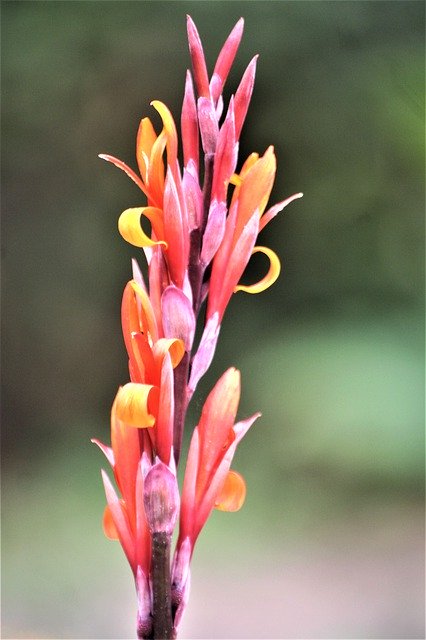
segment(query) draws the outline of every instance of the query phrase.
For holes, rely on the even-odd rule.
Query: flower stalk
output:
[[[200,379],[205,375],[213,359],[225,310],[235,292],[259,293],[273,284],[280,273],[280,260],[270,248],[255,245],[259,232],[291,201],[302,196],[299,192],[266,210],[277,169],[273,146],[262,155],[253,152],[237,170],[239,139],[253,91],[257,56],[252,59],[226,109],[222,93],[243,33],[243,19],[239,20],[223,45],[209,79],[201,41],[193,20],[187,19],[188,38],[193,74],[187,72],[181,118],[182,167],[179,158],[179,141],[173,116],[163,102],[152,102],[164,125],[158,134],[147,116],[141,121],[137,135],[136,153],[139,175],[126,164],[110,155],[99,156],[124,171],[142,191],[147,204],[126,209],[118,219],[119,234],[129,243],[143,250],[148,268],[145,278],[135,259],[132,264],[133,276],[124,289],[121,311],[123,336],[129,360],[129,381],[118,390],[111,412],[111,447],[95,440],[111,465],[116,488],[103,470],[102,474],[107,502],[102,523],[106,537],[120,541],[134,575],[138,600],[137,637],[145,640],[176,637],[190,590],[190,565],[195,543],[213,508],[230,512],[240,510],[247,492],[243,477],[230,467],[238,444],[260,414],[236,422],[241,389],[240,372],[231,366],[218,380],[205,401],[198,424],[193,428],[181,492],[177,480],[187,409]],[[262,252],[271,262],[267,274],[252,286],[239,283],[252,254]],[[176,548],[172,550],[172,535],[179,520]],[[199,342],[194,344],[197,325],[202,330]],[[200,162],[205,167],[201,181]]]
[[[153,597],[153,638],[156,640],[165,639],[171,639],[175,637],[172,616],[171,591],[170,562],[171,536],[163,532],[153,533],[152,544],[152,563]]]

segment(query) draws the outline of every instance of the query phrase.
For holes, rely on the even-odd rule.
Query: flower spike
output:
[[[267,208],[278,165],[272,145],[262,155],[254,151],[242,163],[239,159],[239,140],[253,92],[258,55],[252,58],[227,104],[222,93],[243,36],[244,21],[241,17],[226,38],[209,78],[202,42],[193,20],[187,16],[187,34],[193,73],[186,73],[180,123],[180,139],[171,110],[161,101],[150,102],[161,118],[162,129],[157,132],[148,116],[141,118],[136,137],[136,162],[139,174],[116,157],[102,153],[100,157],[125,172],[145,196],[138,206],[126,208],[118,218],[118,231],[124,240],[142,251],[148,267],[144,274],[133,258],[132,275],[124,288],[121,305],[121,326],[128,359],[128,380],[118,389],[111,411],[111,447],[93,438],[112,468],[113,479],[102,471],[106,502],[101,521],[106,538],[120,542],[133,574],[137,597],[137,637],[144,640],[175,639],[189,596],[191,580],[190,564],[197,540],[213,509],[235,513],[243,506],[247,489],[243,476],[231,468],[238,444],[260,414],[236,421],[241,391],[240,371],[230,366],[213,386],[204,403],[197,425],[190,435],[181,492],[177,481],[187,410],[199,382],[207,372],[214,357],[223,318],[233,294],[239,291],[253,294],[263,292],[277,280],[281,269],[279,256],[270,248],[256,245],[259,233],[285,206],[303,195],[299,192]],[[254,284],[241,283],[247,265],[254,253],[261,253],[269,259],[267,274]],[[178,158],[182,148],[183,166]]]

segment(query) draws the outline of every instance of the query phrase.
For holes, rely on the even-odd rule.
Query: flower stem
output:
[[[153,636],[154,640],[167,640],[175,638],[172,619],[171,596],[170,559],[171,535],[164,532],[152,533],[152,572],[153,594],[153,625],[154,631]]]

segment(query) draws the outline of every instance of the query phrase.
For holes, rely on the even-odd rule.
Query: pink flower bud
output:
[[[163,318],[163,327],[165,338],[179,338],[185,343],[185,350],[189,352],[191,349],[195,331],[195,318],[191,303],[183,291],[173,285],[169,285],[164,291],[162,295],[161,302]]]
[[[197,111],[191,75],[188,70],[186,78],[185,91],[182,109],[181,120],[182,141],[184,160],[184,166],[188,165],[189,161],[193,161],[198,173],[199,155],[199,141],[198,132]]]
[[[187,28],[188,40],[194,75],[196,85],[199,96],[209,97],[209,84],[206,63],[201,40],[196,27],[190,16],[187,16]]]
[[[256,55],[249,64],[245,72],[235,95],[235,114],[236,138],[239,139],[241,131],[247,112],[253,90],[258,55]]]
[[[198,181],[197,170],[193,161],[190,160],[184,170],[184,173],[182,181],[182,187],[188,214],[188,226],[190,231],[200,227],[202,223],[203,213],[203,203],[202,192]]]
[[[187,236],[186,219],[181,204],[176,184],[170,166],[167,171],[164,194],[163,213],[165,236],[166,241],[168,245],[167,260],[172,279],[179,287],[182,287],[184,278],[185,271],[187,267],[189,244]]]
[[[205,154],[212,154],[215,152],[219,130],[217,118],[213,104],[209,98],[200,97],[198,101],[198,116],[203,149]]]
[[[226,202],[227,189],[231,177],[235,170],[238,156],[238,143],[235,137],[235,128],[234,105],[233,97],[231,99],[227,115],[218,135],[212,187],[212,199],[216,199],[220,202]]]
[[[226,80],[238,49],[242,37],[244,26],[244,22],[243,18],[240,18],[232,30],[224,44],[217,60],[210,85],[212,99],[216,102],[223,89]]]
[[[145,478],[144,485],[144,502],[146,517],[151,533],[163,533],[172,534],[175,526],[180,503],[178,486],[176,477],[169,467],[158,459],[148,472]]]
[[[204,267],[208,266],[213,258],[221,243],[224,235],[227,210],[226,203],[222,201],[220,202],[215,200],[211,202],[206,228],[203,237],[203,241],[201,255],[201,261]]]
[[[219,319],[219,315],[216,311],[207,321],[203,332],[197,352],[194,356],[191,369],[191,373],[188,385],[188,400],[191,398],[199,381],[209,368],[214,356],[215,351],[220,329]]]

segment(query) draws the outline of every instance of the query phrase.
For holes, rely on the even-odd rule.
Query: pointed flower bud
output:
[[[191,398],[199,381],[209,368],[214,356],[215,351],[220,329],[219,319],[219,315],[216,311],[207,321],[202,335],[198,349],[193,359],[190,377],[188,384],[188,399]]]
[[[222,241],[225,230],[225,225],[227,209],[225,203],[215,200],[213,200],[210,206],[206,228],[203,238],[202,249],[200,259],[204,267],[208,266],[214,256]]]
[[[235,111],[236,133],[236,138],[239,139],[242,127],[248,110],[253,90],[258,56],[256,54],[249,64],[245,72],[235,95]]]
[[[198,173],[199,155],[199,143],[198,130],[197,111],[191,75],[188,70],[186,78],[185,89],[181,118],[182,141],[184,160],[184,167],[192,160]]]
[[[189,47],[196,85],[199,96],[209,97],[209,84],[206,63],[203,49],[200,37],[197,29],[193,21],[190,16],[187,16],[187,30]]]
[[[198,116],[203,149],[205,154],[212,154],[215,152],[219,131],[217,118],[214,107],[210,99],[201,97],[198,101]]]
[[[180,502],[176,476],[167,465],[158,460],[148,472],[145,478],[144,485],[144,498],[145,512],[147,520],[151,533],[165,533],[171,535],[175,526]]]
[[[216,103],[222,91],[239,46],[242,37],[244,26],[244,19],[240,18],[229,35],[222,48],[216,62],[210,86],[212,98]]]
[[[195,331],[195,318],[191,303],[181,289],[171,285],[164,290],[161,301],[163,316],[163,326],[165,337],[170,338],[174,337],[182,340],[185,346],[185,349],[188,353],[191,349]]]

